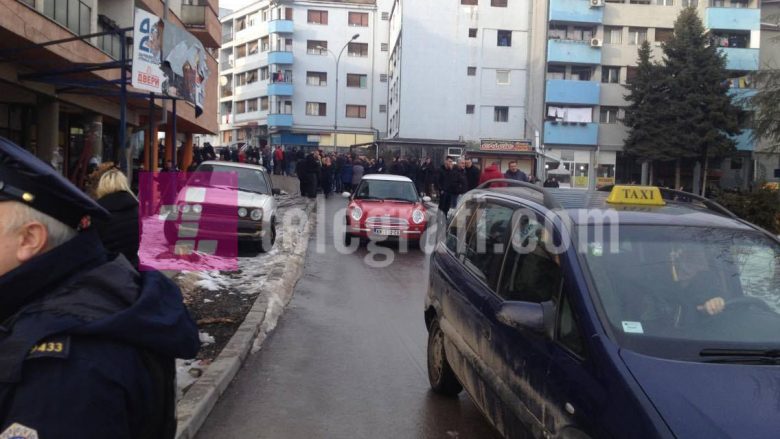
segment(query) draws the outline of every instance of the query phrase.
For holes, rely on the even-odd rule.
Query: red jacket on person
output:
[[[503,179],[504,177],[496,165],[490,165],[485,168],[480,176],[479,181],[480,185],[487,181],[494,179]],[[507,184],[497,183],[492,185],[492,187],[505,187]]]

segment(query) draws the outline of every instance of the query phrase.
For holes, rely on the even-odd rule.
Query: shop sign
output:
[[[505,141],[487,140],[483,140],[480,145],[480,151],[485,151],[517,152],[528,152],[533,150],[529,142],[519,141]]]
[[[615,178],[613,177],[597,177],[596,186],[598,188],[615,184]]]

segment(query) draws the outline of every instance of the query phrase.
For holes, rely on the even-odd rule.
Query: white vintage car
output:
[[[278,189],[273,189],[270,176],[263,166],[221,161],[207,161],[200,164],[177,195],[176,204],[179,211],[182,215],[182,221],[165,221],[165,239],[171,244],[194,235],[201,237],[222,237],[235,235],[239,241],[249,241],[257,244],[259,251],[269,251],[274,244],[276,237],[277,217],[277,204],[275,196],[279,194]],[[186,221],[186,215],[195,215],[198,219],[194,222]],[[208,198],[197,199],[199,194],[208,192]],[[233,175],[226,180],[225,175]]]

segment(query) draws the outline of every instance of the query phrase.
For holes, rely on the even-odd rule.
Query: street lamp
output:
[[[335,93],[334,114],[333,146],[334,152],[336,149],[336,144],[338,112],[338,101],[339,71],[339,67],[340,59],[344,51],[352,41],[356,40],[360,35],[355,33],[348,42],[344,44],[337,57],[333,52],[326,48],[321,46],[316,46],[320,50],[326,50],[333,56],[336,61]]]

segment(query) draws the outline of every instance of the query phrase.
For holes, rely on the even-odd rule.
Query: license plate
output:
[[[396,236],[400,236],[400,230],[396,229],[374,229],[373,231],[375,235]]]

